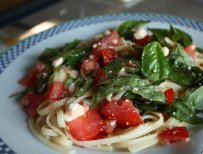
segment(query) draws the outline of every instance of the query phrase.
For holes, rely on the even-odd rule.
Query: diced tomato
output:
[[[165,91],[164,92],[165,95],[167,99],[166,101],[168,105],[169,104],[173,102],[174,96],[175,94],[173,88],[170,88],[168,89]]]
[[[116,121],[114,120],[110,120],[106,119],[104,120],[103,121],[101,131],[105,134],[109,134],[113,133],[113,132],[116,127]]]
[[[36,118],[38,114],[37,113],[37,107],[42,103],[45,101],[45,96],[42,94],[28,93],[21,97],[21,104],[25,106],[26,106],[26,110],[29,116],[33,118]]]
[[[137,64],[135,64],[131,61],[129,61],[126,66],[129,67],[131,67],[132,68],[137,66]]]
[[[103,38],[99,41],[96,43],[96,48],[94,48],[94,51],[97,51],[109,48],[110,46],[113,47],[121,45],[121,42],[119,34],[118,35],[117,31],[112,31],[111,34],[110,34]]]
[[[159,138],[162,143],[171,143],[179,141],[184,141],[188,139],[189,137],[189,133],[186,127],[181,127],[175,126],[177,127],[170,127],[165,129],[161,131],[158,135]]]
[[[105,104],[101,109],[101,113],[108,119],[112,120],[116,120],[117,125],[121,127],[126,127],[137,126],[143,123],[143,121],[137,109],[138,108],[135,108],[131,100],[130,100],[126,98],[122,98],[118,100],[112,100]]]
[[[45,68],[46,67],[45,64],[44,64],[41,62],[37,62],[34,66],[31,71],[33,73],[38,73],[42,72]]]
[[[32,88],[37,82],[38,79],[37,74],[31,73],[29,74],[28,74],[25,76],[19,81],[21,85],[22,85],[28,88]]]
[[[143,39],[135,40],[135,43],[140,46],[144,46],[149,42],[151,38],[150,35],[146,35]]]
[[[188,46],[183,49],[193,58],[193,62],[195,58],[196,51],[192,45]]]
[[[82,141],[87,140],[91,140],[96,139],[99,133],[102,126],[101,123],[102,119],[101,119],[100,115],[96,109],[91,109],[85,114],[87,115],[81,116],[73,120],[68,123],[68,128],[67,128],[71,135],[76,139]]]
[[[61,99],[63,94],[65,90],[65,84],[62,82],[55,81],[51,83],[50,82],[48,93],[48,100],[55,101]]]
[[[43,63],[37,62],[39,63],[36,63],[29,73],[23,77],[20,81],[20,85],[21,84],[26,87],[28,88],[32,88],[36,83],[38,81],[38,77],[41,72],[45,69],[45,65]]]
[[[81,70],[85,73],[87,73],[93,71],[97,68],[97,63],[95,59],[91,59],[89,58],[85,60],[82,62]]]
[[[94,82],[97,83],[103,80],[107,79],[107,76],[102,68],[100,68],[96,70],[95,73],[94,78]]]
[[[116,58],[117,58],[117,55],[114,49],[105,49],[101,50],[104,66],[105,65],[106,65],[111,61]]]

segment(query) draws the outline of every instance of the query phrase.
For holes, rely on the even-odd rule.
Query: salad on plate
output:
[[[157,144],[168,144],[176,142],[187,142],[190,138],[189,127],[196,125],[203,124],[203,118],[201,114],[203,111],[203,50],[197,47],[193,44],[191,36],[185,32],[171,25],[168,29],[150,28],[143,28],[142,25],[147,25],[150,21],[127,20],[115,29],[108,29],[100,34],[91,39],[85,40],[80,40],[76,39],[58,48],[46,48],[39,57],[35,65],[20,79],[19,83],[26,89],[18,94],[21,103],[28,115],[28,121],[29,127],[33,134],[40,140],[46,144],[58,150],[65,152],[69,152],[73,150],[73,145],[90,149],[105,150],[126,150],[132,152],[136,152]]]

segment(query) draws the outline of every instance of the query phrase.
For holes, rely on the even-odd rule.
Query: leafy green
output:
[[[153,81],[160,81],[166,79],[168,76],[170,69],[168,62],[166,58],[163,53],[161,45],[157,42],[152,42],[145,46],[142,57],[141,70],[144,76],[150,80]]]
[[[173,41],[177,43],[179,43],[183,45],[183,46],[187,46],[192,44],[192,39],[190,35],[183,31],[179,29],[174,27],[171,24],[170,29],[159,29],[149,28],[148,30],[153,34],[152,39],[152,40],[160,42],[163,45],[167,45],[165,41],[165,37],[168,37],[169,38]]]
[[[135,94],[139,95],[146,99],[152,101],[165,103],[165,97],[164,93],[160,92],[159,88],[158,87],[153,85],[146,79],[142,79],[137,76],[124,76],[122,77],[117,77],[103,81],[101,84],[96,90],[93,96],[93,102],[92,106],[97,106],[102,100],[108,96],[108,95],[117,93],[124,90],[130,91]]]
[[[66,51],[71,50],[76,48],[81,41],[81,40],[76,39],[72,41],[73,42],[68,43],[63,47],[63,51]]]
[[[187,54],[181,46],[178,43],[172,52],[169,58],[170,68],[170,73],[168,79],[172,80],[172,81],[181,85],[186,85],[186,86],[197,83],[198,82],[203,79],[203,71],[193,62],[192,57]]]
[[[80,63],[81,59],[88,55],[90,51],[90,48],[88,47],[82,47],[77,49],[71,50],[70,50],[64,53],[62,56],[64,58],[64,62],[63,64],[69,65],[73,67],[75,67],[78,63],[79,61]]]
[[[199,47],[198,46],[195,50],[200,53],[203,54],[203,49]]]
[[[125,66],[130,62],[128,61],[133,61],[131,62],[137,66],[133,68],[137,69],[133,71],[136,72],[140,71],[139,70],[140,65],[139,65],[138,61],[133,60],[131,60],[135,58],[119,58],[117,59],[116,59],[112,61],[107,65],[104,68],[104,70],[108,77],[111,78],[118,76],[118,74],[121,70],[122,68],[126,67],[130,73],[132,73],[132,70],[129,70],[130,69]]]
[[[132,38],[133,32],[131,30],[134,28],[139,28],[139,27],[144,25],[150,22],[148,21],[144,21],[132,20],[128,20],[124,22],[118,27],[118,32],[120,36],[122,36],[127,39],[128,39]]]
[[[176,100],[168,107],[167,112],[172,115],[179,120],[193,124],[203,124],[203,118],[197,116],[198,112],[203,109],[203,86],[201,86],[201,87],[193,89],[192,89],[186,93],[184,97],[182,99]]]

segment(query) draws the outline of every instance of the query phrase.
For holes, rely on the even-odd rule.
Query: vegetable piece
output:
[[[28,93],[24,95],[21,98],[21,104],[25,106],[26,106],[26,110],[29,116],[33,118],[36,118],[38,116],[37,111],[37,107],[42,103],[45,101],[45,96],[42,94]]]
[[[26,75],[19,81],[20,83],[21,84],[26,87],[29,88],[33,88],[36,83],[37,83],[39,74],[45,69],[45,65],[43,63],[39,62],[37,63],[36,63],[29,73]]]
[[[81,40],[76,39],[72,41],[73,42],[68,43],[63,47],[63,51],[66,51],[71,50],[76,48],[81,41]]]
[[[203,90],[203,86],[201,86],[201,87],[190,90],[184,95],[184,97],[178,100],[174,100],[174,102],[170,105],[169,105],[167,109],[167,113],[170,115],[172,115],[177,119],[181,121],[183,121],[192,124],[203,124],[203,118],[196,115],[203,110],[203,94],[202,96]]]
[[[113,133],[113,132],[115,129],[117,125],[116,122],[116,120],[112,120],[106,119],[102,121],[102,125],[101,132],[107,135]]]
[[[192,44],[192,39],[190,35],[183,31],[179,29],[174,27],[171,24],[170,29],[147,29],[153,33],[152,40],[160,42],[160,43],[165,46],[167,45],[167,41],[166,43],[165,39],[167,37],[174,42],[182,44],[184,47],[188,46]]]
[[[184,49],[192,58],[194,62],[195,58],[196,51],[192,45],[185,47]]]
[[[151,42],[153,43],[149,43],[144,49],[142,57],[141,70],[144,76],[150,80],[153,81],[160,81],[166,79],[168,76],[170,69],[168,62],[166,58],[163,53],[161,45],[157,42]]]
[[[68,65],[72,67],[76,67],[76,66],[81,60],[83,58],[89,54],[90,52],[90,48],[88,47],[82,47],[77,49],[66,51],[68,52],[63,53],[62,57],[63,57],[64,61],[63,65],[64,64]]]
[[[189,133],[186,127],[174,127],[170,128],[171,127],[167,128],[161,131],[158,135],[158,136],[162,143],[171,143],[181,141],[185,141],[189,139]]]
[[[105,49],[101,50],[103,60],[104,66],[106,65],[111,61],[116,58],[117,58],[117,55],[114,49]]]
[[[89,59],[85,59],[82,63],[81,67],[82,73],[83,71],[86,75],[87,74],[95,70],[96,70],[98,64],[95,59],[93,59],[87,58]]]
[[[177,44],[177,45],[173,50],[170,55],[169,59],[170,69],[170,73],[168,77],[168,79],[172,81],[181,85],[187,85],[185,86],[192,85],[193,85],[197,83],[203,79],[203,71],[198,67],[196,63],[194,63],[191,56],[187,54],[183,48],[182,49],[181,45]]]
[[[109,95],[111,94],[115,94],[123,90],[130,91],[135,94],[137,94],[148,100],[157,102],[164,103],[165,101],[165,97],[164,93],[161,92],[157,86],[152,85],[149,81],[145,79],[141,79],[137,76],[123,76],[121,77],[117,77],[103,81],[97,89],[96,87],[96,90],[94,94],[93,95],[92,102],[93,100],[92,106],[96,106],[105,98]]]
[[[122,36],[126,39],[131,39],[133,35],[133,33],[132,29],[135,28],[140,28],[138,27],[142,26],[150,22],[148,21],[143,21],[133,20],[129,20],[124,22],[118,27],[118,32],[120,36]]]
[[[92,140],[96,138],[100,131],[101,127],[102,127],[101,122],[102,121],[100,116],[97,110],[95,109],[91,109],[83,116],[81,116],[73,120],[68,123],[68,127],[67,128],[71,135],[76,139],[81,141],[88,140]]]
[[[61,99],[64,92],[64,88],[65,84],[66,83],[55,81],[51,83],[50,82],[48,93],[48,100],[53,101],[55,101]]]
[[[143,121],[140,115],[139,114],[138,110],[134,107],[132,101],[126,98],[122,98],[118,100],[112,100],[106,103],[101,110],[101,112],[107,119],[112,120],[116,120],[117,125],[120,127],[124,127],[124,128],[133,126],[137,126],[143,123]]]
[[[134,41],[136,45],[140,46],[144,46],[149,42],[151,38],[150,35],[146,35],[143,39],[136,40]]]
[[[107,75],[106,74],[102,68],[98,68],[95,72],[94,77],[94,82],[97,83],[98,83],[103,80],[107,79]]]
[[[103,38],[97,42],[98,43],[94,45],[96,45],[96,48],[93,49],[93,54],[96,59],[98,59],[101,55],[101,54],[100,50],[112,48],[112,47],[119,46],[121,43],[120,37],[118,33],[116,32],[118,31],[111,31],[111,33]]]
[[[167,99],[167,104],[169,104],[173,102],[174,96],[175,94],[173,88],[170,88],[165,91],[164,92],[165,95]]]

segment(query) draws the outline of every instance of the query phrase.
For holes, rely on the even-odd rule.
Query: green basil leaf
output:
[[[142,59],[141,70],[144,76],[150,80],[153,81],[160,81],[166,79],[168,76],[170,69],[168,62],[166,58],[163,53],[161,45],[157,42],[153,42],[151,43],[150,43],[146,46],[145,47],[142,55]]]
[[[157,41],[162,45],[167,46],[167,45],[164,38],[169,36],[169,30],[167,29],[161,29],[149,28],[148,30],[153,34],[151,40],[156,41]]]
[[[192,39],[190,35],[183,31],[177,28],[174,28],[171,24],[170,29],[170,39],[178,43],[179,43],[185,47],[186,46],[188,46],[192,44]]]
[[[111,78],[118,76],[118,74],[121,70],[123,68],[130,62],[128,61],[132,61],[134,65],[135,63],[136,67],[135,67],[137,72],[139,71],[140,65],[138,62],[139,61],[131,60],[135,58],[119,58],[117,59],[116,59],[112,61],[107,65],[104,68],[104,70],[108,77]]]
[[[115,94],[123,90],[131,91],[133,93],[137,95],[139,95],[146,99],[152,101],[165,103],[165,97],[164,93],[160,92],[159,88],[158,87],[153,85],[146,79],[141,79],[137,76],[127,76],[129,77],[124,76],[122,77],[118,77],[111,79],[105,80],[96,90],[93,96],[93,100],[92,98],[93,103],[92,106],[96,106],[105,98],[109,95],[111,94]]]
[[[82,41],[80,40],[76,39],[72,41],[73,42],[68,43],[63,47],[63,51],[67,51],[70,50],[75,49],[80,42]]]
[[[118,27],[118,32],[120,36],[122,36],[127,39],[131,39],[133,34],[133,32],[131,30],[134,28],[139,28],[139,27],[144,25],[150,22],[148,21],[144,21],[132,20],[128,20],[124,22]]]
[[[63,54],[62,57],[64,58],[64,62],[63,64],[69,65],[73,67],[75,67],[81,60],[83,58],[89,54],[90,52],[90,47],[83,47],[73,50],[68,51]]]
[[[173,51],[172,51],[170,56],[169,59],[170,69],[170,73],[168,77],[169,80],[173,80],[172,81],[181,85],[186,85],[186,86],[190,85],[195,84],[201,80],[203,79],[203,72],[193,61],[191,56],[187,54],[181,46],[182,45],[177,44]]]
[[[203,86],[201,86],[201,87],[193,89],[189,90],[191,91],[186,92],[184,97],[183,98],[179,100],[175,100],[168,108],[167,112],[172,115],[179,120],[193,124],[203,124],[203,118],[197,116],[197,112],[198,114],[203,108],[203,94],[202,96],[203,90]]]

